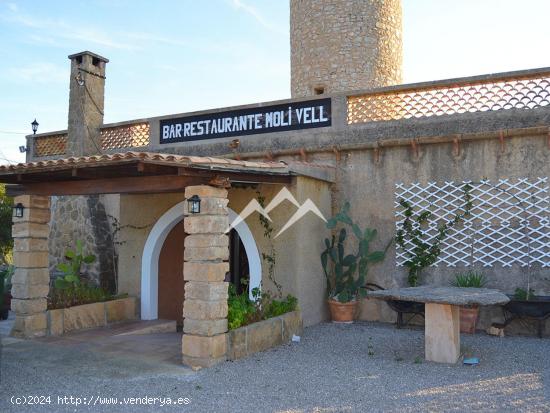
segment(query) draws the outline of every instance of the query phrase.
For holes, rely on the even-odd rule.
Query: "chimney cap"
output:
[[[74,59],[80,56],[87,55],[98,59],[103,62],[108,63],[109,61],[108,59],[101,56],[92,52],[88,51],[81,51],[83,52],[76,53],[68,56],[69,59]]]

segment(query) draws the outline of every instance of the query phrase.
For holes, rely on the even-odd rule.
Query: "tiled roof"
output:
[[[286,164],[282,162],[267,162],[245,161],[222,158],[190,156],[145,152],[127,152],[123,153],[107,154],[47,160],[11,165],[0,165],[0,175],[4,175],[28,172],[37,172],[42,170],[63,169],[74,167],[93,166],[117,164],[140,161],[140,162],[196,168],[223,169],[257,171],[262,171],[274,173],[288,174],[288,168]]]

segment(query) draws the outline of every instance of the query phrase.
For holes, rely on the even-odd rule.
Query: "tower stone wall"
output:
[[[291,79],[291,87],[292,97],[303,97],[317,94],[339,92],[400,84],[402,80],[402,15],[401,0],[290,0]]]

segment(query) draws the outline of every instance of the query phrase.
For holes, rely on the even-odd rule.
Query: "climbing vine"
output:
[[[426,226],[432,215],[430,211],[423,211],[416,215],[410,202],[403,199],[399,199],[399,203],[404,209],[405,219],[396,234],[396,242],[403,250],[408,257],[404,264],[408,269],[408,281],[411,286],[417,286],[420,275],[423,269],[435,263],[441,252],[441,244],[452,228],[462,221],[465,217],[469,216],[473,205],[471,194],[472,187],[468,182],[463,186],[464,196],[464,205],[455,212],[453,219],[439,225],[436,237],[430,245],[425,239],[426,233],[422,231],[422,227]],[[413,249],[406,246],[408,240],[413,244]]]
[[[270,221],[263,215],[259,213],[259,219],[264,231],[263,235],[268,241],[269,245],[267,249],[267,253],[262,251],[261,255],[263,260],[266,264],[268,269],[268,277],[275,287],[277,291],[278,297],[282,297],[282,285],[278,283],[275,277],[276,253],[272,237],[273,229]],[[257,191],[257,200],[261,207],[265,209],[265,198]]]
[[[117,294],[118,292],[118,246],[125,244],[128,241],[121,241],[118,239],[118,235],[122,229],[130,229],[139,230],[146,229],[152,227],[153,223],[145,224],[147,225],[137,226],[129,224],[121,225],[119,219],[111,215],[107,214],[107,216],[111,220],[112,236],[113,249],[112,247],[113,255],[112,259],[113,265],[113,270],[115,281],[115,286]]]

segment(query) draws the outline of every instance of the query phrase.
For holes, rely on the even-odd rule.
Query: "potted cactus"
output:
[[[347,233],[345,226],[339,229],[338,236],[333,235],[331,239],[325,238],[325,249],[321,255],[321,261],[327,282],[327,288],[328,302],[333,322],[354,322],[357,306],[357,299],[366,296],[365,284],[369,264],[381,261],[385,255],[384,251],[369,252],[370,243],[376,236],[376,229],[367,228],[361,230],[359,226],[353,222],[349,215],[350,203],[346,202],[339,213],[327,222],[327,228],[334,229],[339,223],[350,228],[357,240],[358,249],[355,254],[345,254],[345,245]]]

